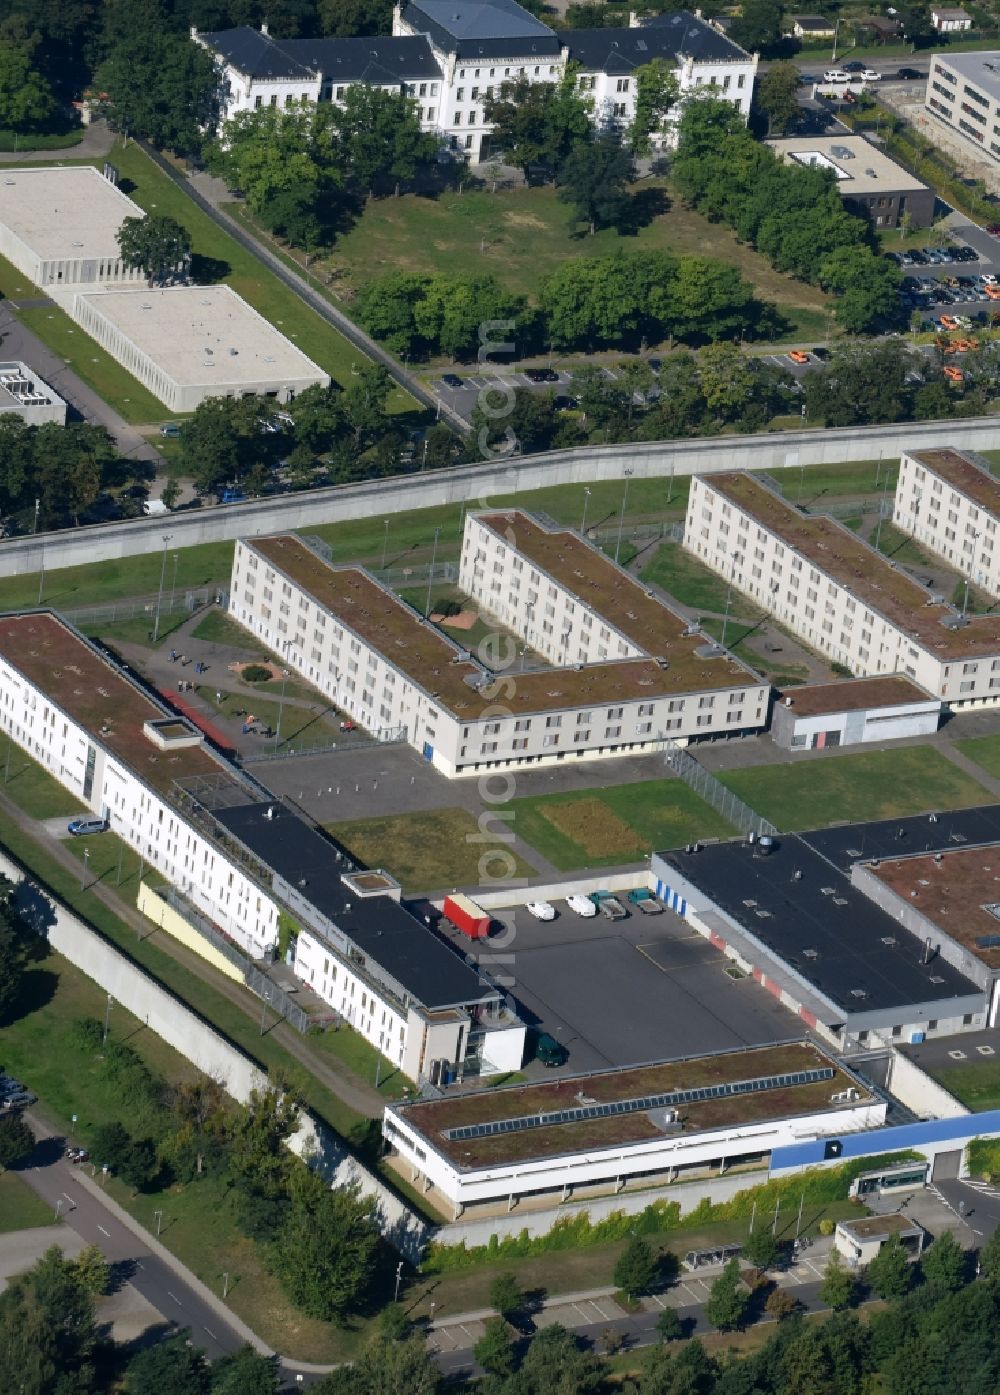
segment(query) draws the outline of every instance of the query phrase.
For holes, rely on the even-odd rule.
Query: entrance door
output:
[[[940,1152],[935,1155],[931,1180],[935,1181],[958,1178],[960,1172],[961,1156],[961,1150]]]

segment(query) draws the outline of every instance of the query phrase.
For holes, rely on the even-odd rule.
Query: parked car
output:
[[[558,1067],[566,1063],[569,1054],[567,1048],[553,1038],[550,1034],[543,1032],[538,1032],[534,1039],[534,1055],[546,1068],[553,1068]]]
[[[850,81],[850,77],[846,69],[831,69],[824,72],[822,80],[826,83],[845,83]]]
[[[1000,237],[1000,223],[992,223],[986,225],[985,231],[991,235],[996,237]]]
[[[980,255],[976,249],[969,245],[964,244],[953,249],[953,259],[962,262],[971,262],[980,260]]]
[[[597,908],[587,896],[581,893],[571,893],[566,899],[568,907],[584,919],[597,916]]]
[[[181,436],[181,429],[180,425],[174,424],[166,424],[160,428],[159,433],[162,437],[172,439]]]
[[[871,68],[865,67],[861,73],[862,80],[867,83],[873,83],[881,80],[881,73]]]
[[[918,249],[914,249],[908,254],[910,264],[917,265],[928,265],[928,259],[924,252]]]
[[[908,67],[902,67],[896,71],[896,79],[900,81],[913,81],[922,80],[923,76],[919,71]]]
[[[441,382],[446,386],[453,389],[460,389],[464,387],[464,382],[462,378],[453,373],[447,373],[442,375]]]
[[[548,901],[542,900],[526,902],[526,908],[530,914],[540,921],[547,922],[556,919],[556,910]]]
[[[352,732],[357,729],[356,725],[351,719],[345,719],[339,723],[339,731],[346,733]]]
[[[66,1149],[66,1157],[69,1162],[75,1165],[88,1161],[90,1157],[89,1151],[81,1147],[71,1147]]]
[[[865,71],[865,64],[857,60],[854,60],[843,63],[842,70],[848,73],[857,73]]]
[[[530,368],[524,370],[527,378],[534,383],[541,383],[558,381],[558,373],[550,368]]]
[[[820,361],[824,361],[830,358],[829,350],[823,346],[817,346],[810,350],[811,356]]]
[[[24,1108],[29,1106],[37,1101],[37,1096],[29,1090],[23,1090],[4,1096],[0,1101],[0,1105],[4,1110],[8,1110]]]
[[[956,384],[960,384],[964,382],[964,374],[962,370],[952,365],[945,365],[943,369],[943,373],[946,379],[951,382]]]
[[[86,836],[100,833],[108,830],[109,824],[108,819],[97,817],[79,818],[71,820],[67,826],[69,834],[73,836]]]
[[[788,352],[788,357],[794,364],[807,364],[809,361],[809,353],[801,350],[793,350]]]

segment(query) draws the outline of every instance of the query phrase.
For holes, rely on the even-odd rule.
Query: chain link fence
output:
[[[742,833],[777,835],[778,828],[758,814],[731,790],[697,762],[687,750],[668,737],[663,737],[666,765],[717,812]]]
[[[401,744],[407,740],[407,729],[405,725],[379,728],[371,733],[360,732],[355,735],[347,734],[333,740],[299,742],[241,754],[237,758],[240,765],[263,763],[295,756],[304,756],[325,753],[333,754],[376,745]]]
[[[62,613],[78,628],[84,629],[97,625],[107,625],[139,618],[147,619],[152,626],[156,615],[158,598],[155,594],[129,598],[112,603],[67,610]],[[229,589],[217,587],[207,587],[178,594],[164,595],[158,604],[161,624],[166,617],[179,614],[190,615],[205,607],[217,604],[224,608],[228,607]]]

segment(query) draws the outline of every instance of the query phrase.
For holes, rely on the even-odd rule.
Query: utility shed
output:
[[[916,1260],[922,1251],[926,1233],[919,1224],[897,1213],[837,1221],[835,1235],[835,1248],[851,1267],[866,1267],[894,1237],[898,1239],[911,1261]]]
[[[819,749],[930,734],[938,730],[942,702],[903,675],[892,675],[797,687],[781,694],[773,709],[771,727],[774,743],[786,749]]]

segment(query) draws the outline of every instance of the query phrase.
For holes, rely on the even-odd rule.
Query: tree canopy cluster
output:
[[[37,499],[39,528],[76,521],[97,501],[102,489],[123,485],[135,477],[138,466],[119,455],[114,443],[103,428],[84,423],[28,425],[19,417],[7,413],[0,417],[0,513],[8,515],[33,508]]]
[[[224,124],[219,138],[206,149],[207,164],[234,189],[242,191],[251,209],[270,230],[310,252],[326,241],[362,199],[378,190],[410,180],[435,161],[440,143],[433,135],[421,131],[418,107],[408,96],[382,88],[352,83],[340,103],[304,103],[239,112]]]
[[[740,239],[763,253],[777,269],[831,290],[838,298],[835,314],[847,330],[855,334],[898,322],[901,314],[899,294],[900,272],[895,265],[877,254],[869,222],[845,209],[832,172],[820,168],[786,164],[766,146],[757,142],[729,103],[709,96],[686,104],[681,119],[678,151],[673,166],[674,183],[688,202],[712,220],[728,223]]]

